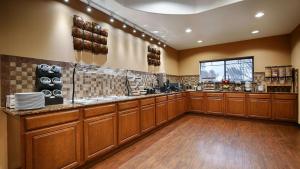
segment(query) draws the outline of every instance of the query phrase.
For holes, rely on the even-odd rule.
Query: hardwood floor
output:
[[[188,115],[127,148],[105,160],[95,165],[92,169],[300,169],[300,129],[295,126],[272,123],[268,123],[260,121],[252,121],[240,119],[229,119],[221,117]]]

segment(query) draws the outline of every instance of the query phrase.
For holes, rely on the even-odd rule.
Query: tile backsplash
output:
[[[1,106],[5,106],[5,95],[23,92],[30,92],[35,91],[35,70],[37,65],[40,64],[57,65],[62,67],[63,93],[65,99],[71,99],[72,95],[72,76],[74,64],[72,63],[53,61],[20,57],[14,56],[0,55],[1,65]],[[126,79],[126,75],[131,76],[136,76],[142,79],[141,84],[146,87],[158,84],[157,83],[157,75],[152,73],[129,70],[105,68],[88,65],[81,65],[76,68],[75,83],[75,98],[81,98],[111,95],[124,95],[128,92],[125,85]]]
[[[81,98],[112,95],[126,95],[127,91],[125,83],[126,83],[126,76],[131,76],[140,77],[142,85],[146,87],[156,86],[159,81],[161,86],[168,78],[171,83],[181,83],[196,86],[199,80],[199,75],[190,75],[180,76],[164,74],[156,74],[130,70],[105,68],[89,65],[81,65],[76,68],[75,85],[75,98]],[[11,94],[22,92],[31,92],[35,90],[35,70],[37,65],[40,64],[57,65],[62,67],[63,93],[65,99],[71,99],[72,93],[72,76],[74,64],[73,63],[53,61],[4,55],[0,55],[1,72],[0,76],[1,88],[1,106],[5,106],[5,96]],[[259,83],[265,83],[264,72],[254,72],[254,82]],[[298,83],[296,83],[296,88],[298,87]],[[295,72],[298,76],[298,71]],[[297,78],[295,82],[298,82]],[[298,90],[294,91],[298,93]]]

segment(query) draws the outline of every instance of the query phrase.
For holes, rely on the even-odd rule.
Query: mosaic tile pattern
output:
[[[104,68],[93,66],[88,66],[80,66],[76,69],[75,82],[75,98],[83,98],[100,96],[117,95],[124,95],[128,92],[125,85],[126,79],[126,75],[130,74],[136,76],[141,77],[141,85],[146,87],[157,86],[157,75],[151,73],[127,70]],[[35,70],[37,65],[39,64],[58,65],[62,67],[63,93],[65,99],[71,99],[72,95],[72,84],[73,64],[64,62],[59,62],[44,60],[11,56],[6,56],[0,55],[1,63],[1,105],[4,106],[5,104],[5,95],[12,94],[20,92],[30,92],[35,91]]]
[[[196,86],[198,83],[200,78],[199,75],[185,75],[187,76],[182,76],[181,78],[181,82],[184,84],[188,84],[192,86]]]
[[[162,73],[156,74],[152,73],[128,70],[105,68],[89,65],[81,65],[76,69],[75,84],[75,98],[82,98],[113,95],[126,95],[127,91],[125,83],[126,83],[126,76],[134,76],[142,78],[140,85],[147,87],[162,85],[168,78],[171,83],[177,83],[188,84],[192,86],[197,85],[199,79],[199,75],[189,75],[181,76],[169,75]],[[35,91],[35,70],[37,65],[40,64],[57,65],[62,67],[63,93],[65,99],[71,99],[72,95],[72,84],[73,64],[65,62],[61,62],[38,59],[19,57],[14,56],[0,55],[1,72],[0,76],[1,88],[1,106],[5,105],[5,95],[21,92],[28,92]],[[266,83],[263,72],[254,72],[254,83]],[[295,73],[295,77],[294,92],[298,92],[298,69]]]

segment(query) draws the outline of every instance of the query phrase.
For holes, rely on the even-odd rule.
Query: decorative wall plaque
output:
[[[160,55],[161,53],[159,49],[154,48],[150,46],[148,46],[148,52],[147,56],[148,60],[148,65],[160,66],[161,62],[160,61]]]
[[[84,50],[86,51],[90,51],[95,54],[106,54],[108,53],[107,40],[108,34],[107,30],[102,28],[99,24],[92,22],[84,21],[81,17],[74,15],[73,20],[72,37],[73,35],[73,45],[75,50],[80,51]]]

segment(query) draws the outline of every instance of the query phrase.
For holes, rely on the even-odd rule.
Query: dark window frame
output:
[[[254,80],[254,56],[247,56],[245,57],[241,57],[231,58],[219,59],[207,60],[199,61],[200,67],[200,77],[201,75],[201,63],[214,62],[220,61],[224,61],[224,74],[225,80],[227,80],[226,71],[226,61],[234,60],[238,60],[251,59],[252,61],[252,77],[251,82],[255,81]],[[201,76],[200,79],[201,81]],[[243,80],[242,82],[244,82]]]

